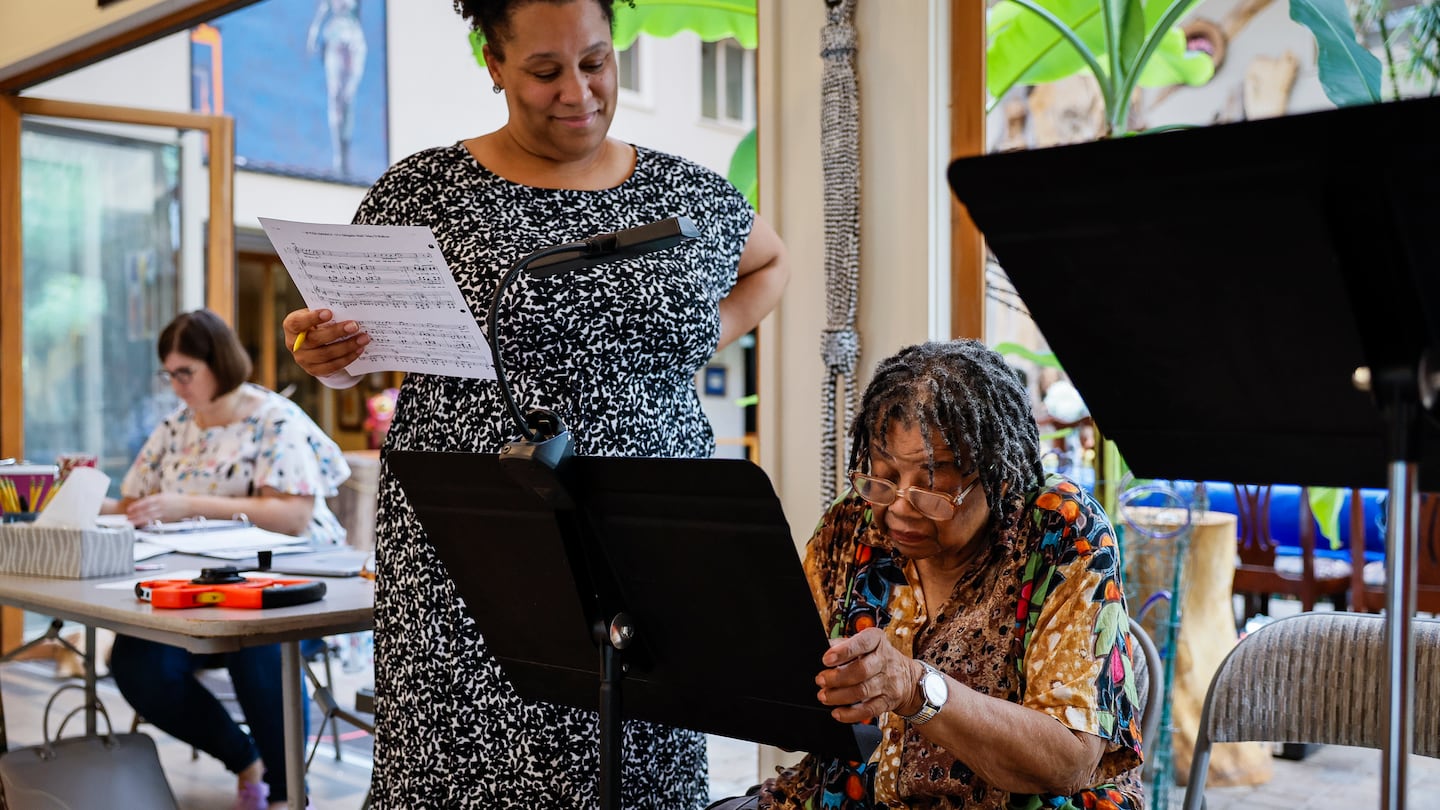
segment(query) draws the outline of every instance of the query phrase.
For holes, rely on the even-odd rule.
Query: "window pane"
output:
[[[619,87],[636,92],[640,92],[639,57],[640,40],[637,38],[629,47],[622,51],[617,52],[617,62]]]
[[[155,344],[160,330],[177,314],[179,298],[180,204],[180,150],[179,146],[27,123],[22,136],[22,170],[24,269],[23,339],[24,439],[27,458],[48,464],[61,452],[97,453],[101,469],[112,477],[112,493],[154,425],[178,403],[170,387],[156,378]]]
[[[724,53],[726,118],[733,120],[744,120],[744,49],[736,42],[731,40],[724,43]]]
[[[701,115],[707,119],[717,119],[719,107],[717,96],[717,61],[719,49],[716,43],[704,42],[702,46],[701,85]]]

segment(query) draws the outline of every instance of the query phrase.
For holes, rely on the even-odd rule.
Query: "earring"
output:
[[[503,88],[498,84],[494,84],[492,88],[494,94],[499,94],[503,92]]]

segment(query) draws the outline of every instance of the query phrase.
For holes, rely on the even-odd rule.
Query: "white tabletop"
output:
[[[0,604],[10,605],[41,614],[114,630],[125,634],[182,647],[196,653],[226,652],[245,647],[371,629],[373,624],[374,582],[360,577],[308,577],[326,582],[326,596],[317,602],[286,608],[246,609],[208,607],[181,609],[158,609],[137,599],[132,589],[96,587],[105,583],[167,578],[167,573],[227,565],[227,561],[172,553],[147,562],[166,565],[164,569],[140,571],[112,578],[68,579],[0,574]]]

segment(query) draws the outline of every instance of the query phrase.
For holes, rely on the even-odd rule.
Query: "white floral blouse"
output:
[[[190,409],[183,405],[153,430],[121,484],[122,497],[137,498],[164,492],[181,494],[250,497],[266,486],[286,494],[315,496],[314,512],[304,538],[316,543],[339,543],[346,533],[324,500],[337,494],[338,486],[350,476],[350,470],[338,446],[293,402],[261,387],[251,385],[266,398],[260,407],[245,419],[213,428],[199,428]]]

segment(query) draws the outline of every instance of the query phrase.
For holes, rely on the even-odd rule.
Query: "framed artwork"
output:
[[[708,366],[704,369],[703,384],[703,393],[708,396],[724,396],[726,392],[727,367],[723,366]]]
[[[385,0],[263,0],[191,30],[191,106],[195,112],[232,115],[236,122],[235,160],[238,169],[356,185],[369,186],[388,166],[388,116]]]

